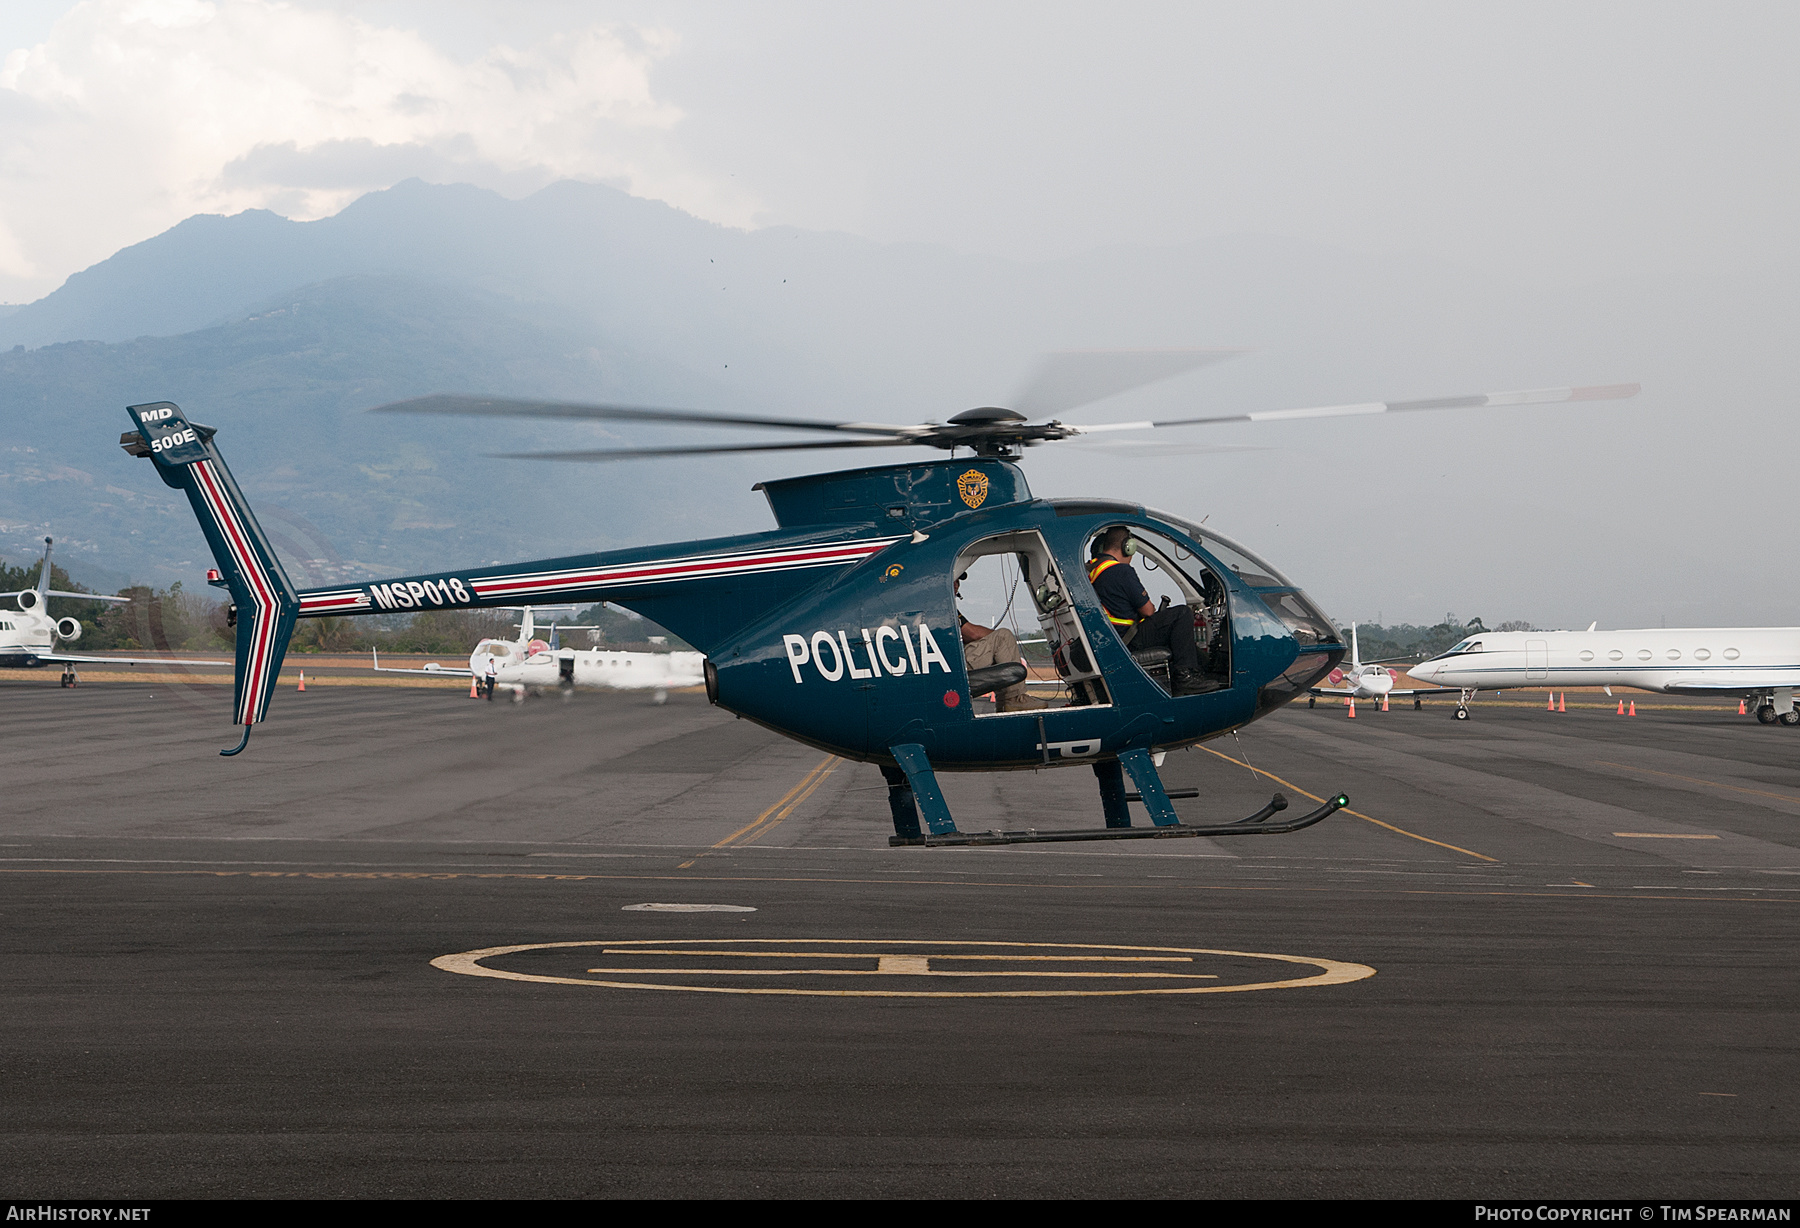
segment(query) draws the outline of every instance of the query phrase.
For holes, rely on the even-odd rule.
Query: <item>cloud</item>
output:
[[[677,44],[665,30],[604,23],[567,31],[522,49],[497,44],[471,59],[456,59],[415,30],[377,25],[348,13],[271,0],[85,0],[62,17],[40,45],[10,52],[0,67],[0,239],[0,298],[44,292],[69,273],[198,212],[269,208],[303,219],[328,216],[364,192],[413,176],[524,192],[560,178],[606,181],[725,222],[744,224],[754,205],[683,165],[668,140],[683,114],[654,95],[651,73]]]

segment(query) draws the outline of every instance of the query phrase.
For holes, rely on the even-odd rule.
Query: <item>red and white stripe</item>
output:
[[[241,575],[245,577],[255,608],[251,624],[252,632],[249,656],[245,665],[236,723],[248,725],[260,719],[260,704],[275,655],[275,631],[279,609],[278,590],[254,549],[250,533],[233,507],[211,459],[195,462],[190,470]]]
[[[476,595],[483,600],[530,597],[610,586],[653,584],[719,576],[752,574],[826,566],[841,566],[860,562],[901,538],[889,537],[852,542],[697,557],[474,579],[469,582]]]
[[[301,615],[316,614],[327,614],[340,611],[355,611],[369,609],[371,604],[368,594],[363,588],[330,592],[302,594],[300,598],[300,611]]]

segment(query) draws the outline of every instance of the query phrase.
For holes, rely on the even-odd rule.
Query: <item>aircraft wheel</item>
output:
[[[1779,719],[1781,724],[1789,726],[1800,725],[1800,710],[1791,710],[1780,715]]]
[[[1316,708],[1316,697],[1309,697],[1309,701],[1308,705],[1309,709]]]
[[[1418,711],[1422,710],[1422,700],[1416,696],[1413,701],[1413,710]]]
[[[1470,715],[1466,708],[1457,708],[1454,713],[1454,720],[1464,721],[1469,719]]]
[[[1758,722],[1766,725],[1774,723],[1780,718],[1772,705],[1763,705],[1757,709],[1756,715]]]

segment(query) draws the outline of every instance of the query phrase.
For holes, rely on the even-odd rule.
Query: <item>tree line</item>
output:
[[[1472,635],[1485,631],[1522,631],[1535,629],[1529,622],[1509,621],[1490,628],[1478,617],[1465,621],[1448,612],[1440,623],[1428,626],[1402,624],[1390,626],[1368,623],[1358,623],[1356,630],[1361,659],[1366,662],[1385,661],[1420,661],[1439,654]],[[1340,629],[1344,642],[1350,642],[1350,628],[1346,626]]]

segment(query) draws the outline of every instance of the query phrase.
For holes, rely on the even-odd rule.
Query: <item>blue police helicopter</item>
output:
[[[234,713],[244,735],[225,755],[241,753],[268,705],[296,619],[553,602],[612,602],[660,623],[702,652],[710,702],[825,752],[879,766],[888,785],[897,845],[991,844],[1288,833],[1317,823],[1348,803],[1341,793],[1302,817],[1271,822],[1288,804],[1279,793],[1258,813],[1223,825],[1182,823],[1155,768],[1162,753],[1231,732],[1304,694],[1346,654],[1339,633],[1302,590],[1249,550],[1182,518],[1123,501],[1035,499],[1017,462],[1026,447],[1103,431],[1632,396],[1636,385],[1615,385],[1088,426],[1032,420],[1017,411],[989,406],[917,426],[720,415],[676,410],[437,396],[381,407],[390,412],[612,420],[826,432],[830,439],[534,454],[557,459],[599,460],[708,453],[916,445],[947,451],[952,457],[761,482],[778,527],[764,532],[307,590],[296,590],[221,457],[211,428],[194,424],[170,401],[127,407],[135,427],[120,440],[130,454],[151,459],[164,483],[187,493],[219,566],[213,583],[230,591],[237,637]],[[968,668],[955,603],[955,581],[977,560],[1000,554],[1017,564],[1067,703],[1021,711],[989,711],[974,698],[1024,681],[1022,662]],[[1104,826],[1070,830],[958,831],[934,773],[1048,768],[1087,764],[1097,777]],[[1198,671],[1173,678],[1168,647],[1133,647],[1134,620],[1106,607],[1092,582],[1102,543],[1124,539],[1136,563],[1179,591],[1193,618]],[[1141,800],[1152,823],[1133,827],[1127,800]]]

